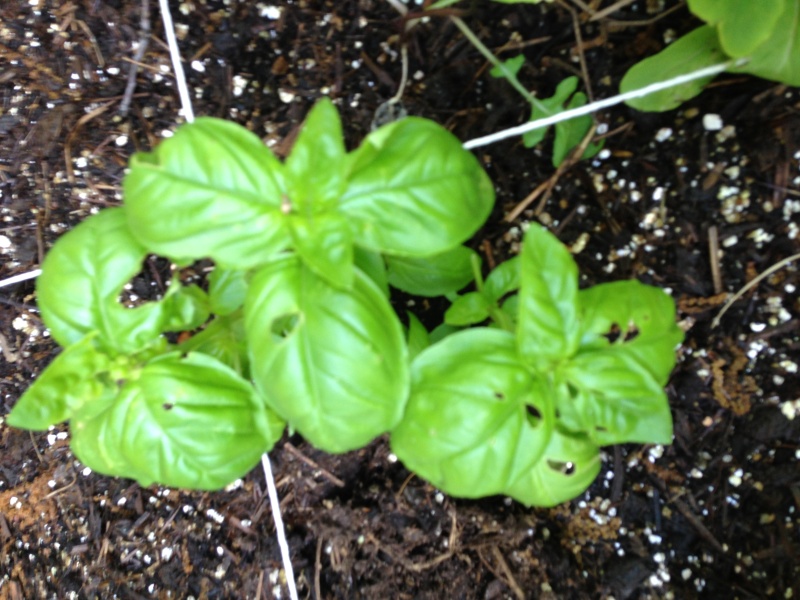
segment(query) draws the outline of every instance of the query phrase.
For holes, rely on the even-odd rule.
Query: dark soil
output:
[[[607,449],[603,471],[586,495],[554,509],[529,509],[499,497],[469,502],[445,497],[391,459],[385,439],[343,457],[324,455],[298,439],[284,440],[271,452],[301,598],[791,598],[800,595],[800,408],[789,404],[800,396],[800,278],[796,262],[776,271],[737,301],[715,329],[710,324],[730,294],[779,261],[800,252],[800,95],[796,90],[748,77],[725,76],[678,111],[653,115],[618,107],[597,117],[609,126],[603,155],[554,173],[547,147],[528,151],[516,140],[477,149],[499,192],[496,214],[473,243],[493,264],[515,253],[524,222],[538,218],[574,250],[587,284],[633,277],[672,291],[687,336],[668,390],[675,420],[675,442],[670,448],[630,446]],[[0,225],[1,279],[37,268],[52,241],[96,209],[119,203],[121,175],[132,152],[151,148],[182,120],[157,4],[154,0],[5,0],[0,8]],[[103,477],[86,471],[69,452],[67,426],[34,435],[0,425],[0,598],[285,598],[287,594],[261,471],[254,471],[236,489],[214,493],[188,493]],[[307,110],[322,93],[336,99],[350,148],[365,136],[378,106],[394,94],[399,81],[402,22],[388,3],[371,0],[246,2],[197,0],[172,4],[196,113],[233,119],[259,134],[280,154],[286,153]],[[464,19],[487,45],[505,58],[523,51],[528,60],[519,77],[540,96],[549,96],[562,78],[579,73],[582,54],[595,97],[610,97],[628,66],[697,24],[678,3],[639,0],[593,23],[578,2],[540,5],[464,2]],[[408,36],[411,81],[402,99],[410,113],[437,120],[465,141],[521,122],[529,116],[525,103],[505,81],[491,79],[483,59],[444,16],[416,26]],[[3,416],[57,352],[37,315],[34,285],[30,282],[0,289],[0,385]],[[128,114],[119,114],[131,63],[141,42],[146,41]],[[555,186],[510,223],[503,217],[550,177]],[[720,115],[724,129],[710,132],[703,124],[705,114]],[[568,5],[581,23],[579,45]],[[141,15],[149,2],[149,35]],[[614,4],[586,0],[594,10]],[[710,259],[715,230],[720,250]]]

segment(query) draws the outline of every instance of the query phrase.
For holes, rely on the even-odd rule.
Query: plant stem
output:
[[[461,18],[456,16],[450,16],[450,19],[468,40],[492,65],[496,67],[516,90],[533,106],[549,114],[551,111],[532,95],[519,81],[514,73],[487,48]]]

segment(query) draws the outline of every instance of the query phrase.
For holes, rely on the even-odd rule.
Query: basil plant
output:
[[[152,152],[135,154],[123,183],[124,205],[99,211],[59,239],[46,257],[36,288],[42,319],[63,350],[17,402],[6,421],[13,426],[40,431],[69,420],[73,453],[96,472],[189,489],[219,489],[247,473],[290,427],[319,449],[338,454],[356,449],[389,432],[393,451],[414,471],[448,493],[469,498],[504,493],[530,505],[552,505],[577,495],[591,483],[600,466],[598,447],[627,441],[669,443],[671,436],[670,413],[663,390],[681,334],[674,322],[674,303],[664,292],[635,282],[620,282],[578,291],[577,268],[565,248],[546,230],[531,225],[520,256],[500,265],[483,282],[476,253],[463,245],[487,219],[495,201],[492,184],[476,159],[449,132],[431,121],[410,117],[381,127],[350,153],[345,149],[338,112],[328,99],[313,107],[288,158],[281,163],[255,135],[232,123],[206,117],[182,126]],[[429,333],[412,314],[405,328],[390,304],[390,286],[412,294],[452,298],[444,325]],[[152,254],[170,260],[176,272],[161,299],[124,305],[119,296]],[[201,286],[181,283],[180,270],[201,260],[210,266]],[[457,296],[476,277],[477,291]]]

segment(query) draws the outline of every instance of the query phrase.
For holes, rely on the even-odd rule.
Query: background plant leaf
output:
[[[725,61],[727,57],[719,43],[715,29],[707,25],[698,28],[678,39],[657,54],[635,64],[625,75],[620,84],[620,92],[625,93],[643,88],[649,85]],[[686,101],[700,94],[708,83],[716,76],[712,76],[691,81],[691,82],[627,101],[627,105],[642,111],[662,112],[676,108]]]
[[[774,31],[786,8],[787,0],[761,0],[757,2],[750,0],[688,0],[689,9],[697,16],[716,28],[720,43],[726,54],[732,57],[742,57],[750,55],[761,45],[770,41]],[[794,3],[798,0],[788,0],[788,3]]]
[[[750,60],[744,66],[732,69],[793,86],[800,86],[800,0],[787,0],[774,28],[770,35],[769,40],[757,47],[750,55]]]

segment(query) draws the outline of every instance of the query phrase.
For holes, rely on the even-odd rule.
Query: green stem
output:
[[[541,111],[549,115],[551,111],[531,94],[519,81],[514,73],[487,48],[467,25],[463,20],[456,16],[450,16],[450,19],[468,40],[492,65],[496,67],[516,90],[532,105]]]

